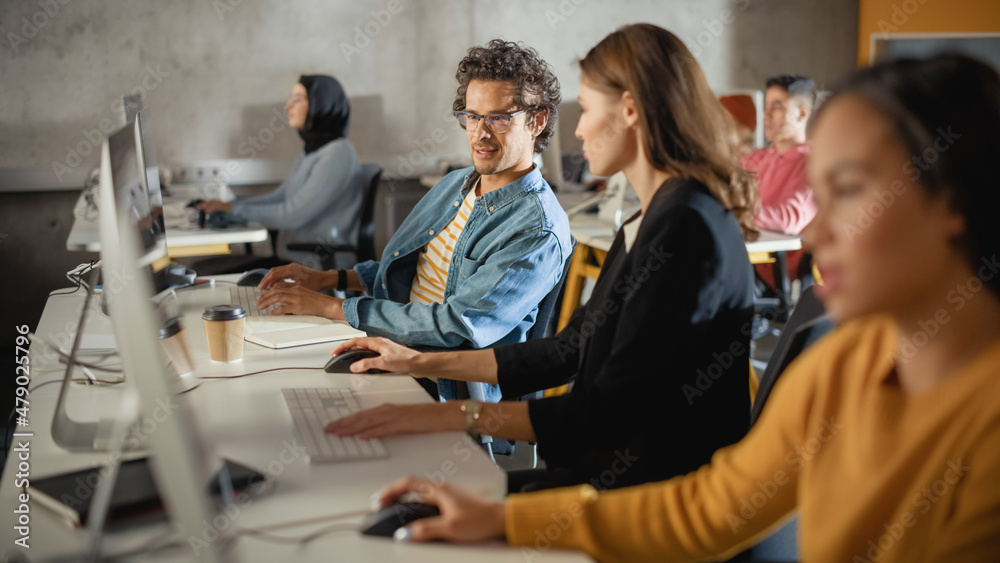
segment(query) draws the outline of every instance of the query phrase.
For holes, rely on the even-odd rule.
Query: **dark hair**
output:
[[[995,255],[1000,245],[1000,232],[996,218],[1000,203],[1000,192],[997,188],[996,162],[1000,152],[1000,75],[988,65],[968,56],[956,54],[943,54],[924,60],[900,59],[883,63],[857,72],[835,91],[830,101],[849,94],[858,96],[875,106],[890,123],[898,139],[909,154],[919,156],[930,150],[935,152],[935,161],[925,169],[921,168],[918,182],[929,194],[947,197],[952,208],[964,217],[967,229],[959,243],[974,271],[978,270],[981,260]],[[983,282],[996,294],[1000,294],[1000,275]],[[937,139],[953,142],[946,150],[935,149]],[[818,116],[830,105],[828,101],[819,111]]]
[[[753,219],[757,198],[754,180],[751,175],[739,167],[734,123],[711,90],[701,68],[682,41],[665,29],[649,24],[635,24],[620,28],[601,41],[579,63],[583,75],[599,89],[615,94],[628,90],[635,99],[640,119],[639,126],[644,137],[643,150],[647,159],[657,169],[700,181],[724,207],[735,215],[747,240],[754,240],[758,233]]]
[[[515,82],[514,103],[520,108],[529,109],[532,116],[542,112],[547,115],[547,124],[534,141],[534,152],[539,153],[548,146],[558,119],[558,108],[561,98],[559,83],[550,66],[540,58],[534,49],[499,39],[493,39],[484,47],[479,46],[471,48],[466,56],[459,64],[456,75],[459,85],[453,105],[455,111],[466,110],[466,94],[469,83],[472,79]]]
[[[766,89],[776,86],[784,90],[790,97],[799,99],[811,108],[816,105],[818,93],[815,83],[812,79],[801,75],[783,75],[772,77],[767,79],[766,84]]]

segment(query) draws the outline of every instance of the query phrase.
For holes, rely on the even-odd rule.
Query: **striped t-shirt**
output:
[[[476,197],[476,186],[472,186],[452,222],[431,241],[425,246],[418,259],[417,272],[411,285],[410,301],[427,304],[434,303],[443,303],[447,278],[455,245],[471,213]]]

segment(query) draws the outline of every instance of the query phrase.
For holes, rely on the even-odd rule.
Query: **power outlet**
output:
[[[177,166],[173,172],[175,180],[182,183],[195,183],[211,181],[219,177],[221,169],[217,166],[203,166],[193,165],[191,166]]]

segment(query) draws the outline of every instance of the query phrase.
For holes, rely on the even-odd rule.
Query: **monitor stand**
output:
[[[101,269],[94,267],[87,285],[87,292],[73,344],[67,361],[67,365],[55,410],[52,426],[52,437],[56,444],[69,451],[108,451],[112,449],[116,422],[115,418],[103,418],[97,421],[83,422],[73,420],[68,414],[66,405],[68,393],[72,383],[72,375],[77,363],[77,357],[84,330],[86,319]]]

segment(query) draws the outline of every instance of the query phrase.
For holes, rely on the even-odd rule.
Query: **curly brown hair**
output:
[[[535,50],[517,43],[494,39],[485,46],[477,46],[470,49],[466,57],[459,63],[456,75],[459,85],[453,105],[454,111],[464,111],[466,107],[466,94],[469,83],[474,79],[515,82],[514,103],[521,108],[528,109],[532,115],[545,112],[548,120],[543,130],[534,140],[534,152],[539,153],[547,147],[554,133],[558,117],[558,107],[561,101],[560,85],[549,64],[540,58]]]

